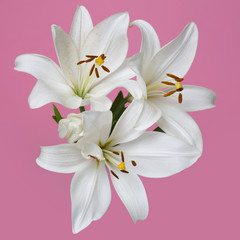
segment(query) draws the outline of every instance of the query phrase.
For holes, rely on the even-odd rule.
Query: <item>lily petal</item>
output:
[[[138,137],[142,134],[143,130],[137,130],[135,127],[138,119],[142,111],[143,107],[142,101],[138,101],[134,100],[133,101],[127,108],[117,122],[109,138],[109,142],[111,142],[111,146],[124,142],[127,142],[132,140]]]
[[[91,111],[107,111],[111,108],[112,102],[108,97],[104,96],[97,98],[91,98],[90,102],[91,106]]]
[[[60,173],[72,173],[78,171],[82,166],[86,160],[81,156],[81,152],[75,145],[69,144],[62,144],[60,145],[44,147],[41,147],[41,151],[40,155],[37,159],[36,161],[39,166],[47,170]]]
[[[137,77],[137,82],[142,92],[144,98],[147,99],[147,91],[146,84],[143,77],[142,76],[142,66],[143,58],[142,60],[143,55],[141,54],[137,54],[135,55],[129,59],[129,65],[132,70],[136,73]]]
[[[62,69],[66,78],[67,79],[75,86],[77,86],[78,82],[79,74],[79,68],[77,64],[79,60],[78,52],[74,42],[73,42],[72,38],[63,31],[61,27],[54,25],[52,25],[52,33],[55,47],[59,62]]]
[[[118,176],[118,180],[113,174],[110,174],[114,187],[120,198],[126,207],[128,211],[131,216],[134,223],[138,220],[142,220],[146,219],[149,210],[147,197],[144,186],[138,176],[132,172],[127,173],[123,173],[118,170],[115,166],[109,166],[108,164],[109,169],[113,171]]]
[[[92,159],[97,158],[99,160],[104,160],[102,149],[96,144],[92,143],[87,143],[82,142],[79,146],[81,148],[81,152],[84,158],[86,158],[91,159],[92,157],[91,156],[95,157]]]
[[[38,108],[52,102],[58,102],[58,97],[53,93],[51,91],[43,82],[39,81],[38,80],[29,96],[28,101],[31,108]]]
[[[129,24],[131,28],[134,24],[135,25],[140,29],[142,36],[142,40],[140,52],[144,53],[143,54],[143,71],[144,73],[146,68],[147,69],[151,61],[154,56],[160,49],[160,44],[158,36],[154,29],[148,22],[141,20],[136,20]]]
[[[162,112],[162,116],[157,123],[159,127],[163,129],[165,133],[178,138],[178,139],[182,140],[187,143],[197,147],[202,153],[202,150],[203,144],[201,132],[198,126],[194,120],[192,119],[190,115],[180,109],[176,107],[171,104],[163,103],[159,102],[157,106],[158,107],[160,108]]]
[[[106,142],[109,136],[111,128],[112,120],[112,112],[110,111],[101,112],[93,111],[86,111],[88,112],[83,112],[83,124],[84,134],[87,138],[83,138],[81,142],[89,142],[88,138],[96,144],[99,144],[99,142],[104,145]]]
[[[93,24],[91,18],[87,9],[83,6],[78,6],[74,16],[73,21],[71,26],[70,35],[73,40],[74,41],[77,48],[78,49],[80,50],[83,45],[86,38],[88,34],[92,29],[93,28]]]
[[[158,121],[162,114],[161,113],[161,109],[159,108],[154,104],[150,101],[144,101],[139,100],[142,102],[143,106],[142,113],[141,113],[135,126],[136,129],[139,130],[145,130],[150,127]]]
[[[132,169],[136,174],[141,175],[145,177],[157,178],[166,177],[177,173],[185,169],[195,163],[201,154],[201,153],[196,147],[186,143],[176,138],[163,133],[155,132],[147,132],[135,140],[127,143],[122,144],[113,148],[114,150],[121,151],[124,153],[126,169]],[[136,166],[131,165],[133,160],[136,164]]]
[[[123,62],[126,57],[128,48],[128,43],[127,32],[129,21],[129,17],[128,13],[120,13],[111,16],[103,21],[96,25],[88,35],[84,44],[80,57],[80,59],[84,59],[86,55],[95,55],[99,56],[103,54],[107,57],[104,61],[104,65],[112,72],[116,70]],[[83,74],[82,79],[87,79],[89,73],[92,66],[92,64],[86,64],[81,66],[85,68],[81,74]],[[99,68],[100,79],[109,74]]]
[[[82,101],[82,99],[75,94],[71,86],[68,85],[65,81],[64,75],[58,65],[50,59],[46,57],[40,55],[34,54],[24,54],[17,57],[15,61],[15,70],[28,73],[32,75],[40,81],[35,85],[35,86],[29,98],[29,104],[31,108],[37,108],[42,106],[48,103],[53,102],[59,103],[63,105],[68,108],[74,109],[79,107]]]
[[[151,63],[145,75],[148,76],[149,81],[153,82],[157,81],[162,80],[166,78],[166,74],[169,73],[173,74],[179,77],[183,77],[188,71],[194,59],[197,47],[198,37],[198,31],[196,25],[193,23],[189,23],[184,29],[180,35],[172,41],[166,45],[156,54]]]
[[[109,181],[104,162],[99,162],[95,161],[87,161],[85,165],[75,174],[72,180],[71,187],[72,214],[72,229],[73,233],[77,233],[85,228],[93,221],[100,219],[104,214],[108,208],[111,200],[111,193]]]
[[[135,56],[131,58],[130,58],[123,63],[117,70],[107,76],[98,84],[94,87],[92,89],[89,94],[89,95],[93,95],[95,97],[103,96],[107,94],[117,87],[122,87],[126,89],[130,92],[133,97],[138,99],[141,98],[142,94],[140,89],[139,86],[136,81],[132,80],[128,80],[137,75],[135,73],[129,66],[130,63],[132,65],[139,60],[139,56]]]
[[[172,97],[168,97],[164,99],[161,99],[161,102],[164,102],[174,104],[176,108],[178,108],[184,111],[189,112],[198,111],[208,109],[215,107],[214,103],[217,97],[215,92],[207,88],[201,87],[200,86],[184,85],[184,90],[182,91],[183,99],[182,103],[180,105],[177,100],[174,96]]]

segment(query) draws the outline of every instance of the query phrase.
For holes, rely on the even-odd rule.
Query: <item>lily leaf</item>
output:
[[[127,102],[128,101],[127,98],[124,98],[122,91],[120,91],[114,101],[110,110],[111,110],[113,114],[112,127],[111,131],[112,131],[114,127],[118,120],[121,116],[125,110],[126,109],[125,105]]]
[[[124,99],[122,91],[120,91],[114,101],[112,105],[110,110],[113,112],[114,112],[114,111],[118,106],[120,102]]]
[[[166,133],[159,127],[158,127],[153,130],[154,131]]]
[[[80,112],[84,112],[85,111],[85,107],[84,106],[80,106],[80,108],[79,106]]]
[[[63,118],[60,113],[56,106],[53,104],[53,108],[55,116],[54,114],[52,117],[57,123],[59,123],[59,121]]]

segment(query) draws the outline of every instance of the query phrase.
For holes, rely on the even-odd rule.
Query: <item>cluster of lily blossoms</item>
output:
[[[85,7],[81,6],[76,10],[69,35],[65,33],[59,26],[53,25],[52,30],[53,38],[60,67],[48,57],[35,54],[24,54],[17,57],[15,63],[15,70],[25,72],[34,76],[38,80],[29,97],[29,104],[31,108],[38,108],[49,103],[58,103],[70,109],[80,109],[80,113],[70,113],[66,119],[62,117],[55,105],[53,118],[58,123],[59,137],[68,139],[68,143],[59,145],[42,147],[40,155],[36,161],[39,166],[50,171],[62,173],[75,173],[71,183],[72,223],[73,233],[77,233],[87,227],[92,221],[100,219],[108,208],[111,200],[110,177],[117,193],[126,207],[134,222],[146,219],[149,210],[147,196],[143,185],[138,175],[153,178],[162,178],[178,173],[195,163],[202,153],[202,137],[198,126],[187,112],[202,110],[214,107],[216,96],[214,92],[206,88],[188,85],[184,85],[184,77],[192,63],[196,52],[198,37],[198,30],[194,23],[188,24],[178,37],[163,47],[160,47],[158,36],[150,24],[142,20],[136,20],[129,24],[129,16],[126,12],[113,15],[93,27],[91,18]],[[128,48],[127,30],[134,25],[140,29],[142,37],[140,53],[126,59]],[[119,86],[128,90],[128,94],[125,98],[120,90],[113,103],[106,95]],[[155,124],[159,126],[153,131],[146,130]],[[90,105],[90,111],[85,111],[85,105]]]

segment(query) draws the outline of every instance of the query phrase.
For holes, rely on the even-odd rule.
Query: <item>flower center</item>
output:
[[[183,87],[181,83],[184,79],[182,78],[180,78],[172,74],[167,73],[167,76],[170,77],[175,80],[175,83],[174,83],[167,81],[162,81],[163,84],[171,86],[175,86],[175,90],[170,91],[164,94],[163,96],[166,97],[170,96],[175,93],[177,92],[181,92],[183,89]],[[182,103],[182,93],[179,93],[178,98],[178,102],[181,103]]]
[[[122,172],[127,174],[129,173],[126,169],[125,163],[124,156],[123,152],[119,152],[103,149],[104,157],[107,162],[111,165],[112,164],[116,166],[118,170]],[[118,179],[119,179],[118,175],[112,170],[111,169],[111,174]],[[131,161],[132,165],[132,166],[136,167],[136,165],[137,165],[135,161]],[[119,164],[119,160],[121,161]]]
[[[92,62],[95,58],[95,61],[90,70],[89,75],[90,77],[95,69],[95,74],[98,79],[100,77],[98,67],[102,66],[100,67],[106,72],[110,72],[110,70],[105,66],[101,64],[103,64],[105,59],[106,59],[106,56],[103,54],[99,55],[101,56],[91,55],[86,55],[87,59],[86,60],[82,60],[77,63],[77,65],[79,65],[85,63]]]
[[[95,61],[100,67],[104,62],[105,57],[106,58],[104,55],[105,54],[100,55]]]
[[[125,167],[124,156],[122,151],[121,154],[121,163],[116,167],[121,170],[121,171],[127,169]]]

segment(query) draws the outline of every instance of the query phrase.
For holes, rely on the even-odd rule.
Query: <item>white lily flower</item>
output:
[[[138,26],[142,34],[142,45],[141,43],[142,62],[138,62],[138,64],[132,67],[137,73],[137,80],[142,90],[143,94],[142,101],[144,105],[144,110],[139,121],[139,128],[144,127],[147,121],[158,121],[158,125],[167,133],[176,136],[189,143],[199,147],[200,151],[202,148],[202,143],[201,134],[197,125],[191,117],[185,112],[197,111],[214,107],[214,102],[216,98],[216,94],[209,89],[197,86],[183,85],[183,78],[189,69],[194,59],[197,47],[198,37],[198,31],[196,25],[193,23],[188,24],[179,36],[165,46],[161,48],[157,34],[150,24],[142,20],[137,20],[129,24]]]
[[[111,108],[111,101],[106,96],[109,92],[117,87],[125,87],[134,97],[139,98],[141,93],[138,89],[136,82],[128,80],[136,75],[128,66],[128,61],[125,61],[128,49],[128,44],[127,31],[129,23],[129,17],[127,12],[116,14],[104,20],[94,27],[90,15],[84,6],[79,6],[76,11],[69,35],[64,32],[59,26],[53,25],[52,30],[53,38],[58,58],[61,68],[50,59],[44,56],[33,54],[25,54],[17,57],[15,63],[16,65],[15,70],[25,72],[30,74],[37,78],[38,80],[29,97],[29,104],[31,108],[37,108],[51,102],[59,103],[69,108],[73,109],[90,104],[93,110],[98,109],[102,110]],[[134,61],[133,57],[130,61]]]
[[[148,177],[166,177],[181,171],[190,166],[197,160],[201,153],[195,146],[186,143],[176,138],[163,133],[138,131],[135,127],[143,106],[139,101],[133,101],[131,105],[127,108],[115,126],[111,134],[110,134],[112,123],[112,114],[110,111],[102,112],[90,111],[82,113],[82,125],[84,133],[84,137],[74,144],[65,144],[54,146],[42,147],[40,156],[37,160],[38,165],[48,170],[63,173],[75,173],[71,185],[72,217],[73,233],[76,233],[87,227],[92,221],[100,219],[106,211],[111,201],[111,193],[106,166],[109,171],[114,187],[130,214],[134,222],[145,219],[148,214],[148,202],[146,193],[143,185],[137,174]]]

